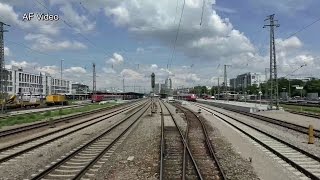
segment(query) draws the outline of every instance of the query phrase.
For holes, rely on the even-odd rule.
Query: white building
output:
[[[46,73],[40,73],[38,74],[25,72],[20,68],[13,66],[12,65],[12,69],[8,69],[8,80],[7,93],[10,95],[31,96],[30,95],[42,97],[53,94],[71,94],[71,82],[67,80],[62,80],[61,82],[60,78],[55,78],[50,75]]]
[[[259,73],[253,73],[249,72],[247,73],[241,74],[236,77],[237,78],[230,79],[230,84],[231,88],[247,88],[248,86],[257,85],[259,87],[261,83],[265,82],[265,80],[264,76]]]

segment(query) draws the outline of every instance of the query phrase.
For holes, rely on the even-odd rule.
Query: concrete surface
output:
[[[320,130],[320,119],[310,117],[300,115],[291,113],[284,111],[265,111],[263,112],[258,112],[254,113],[257,114],[273,118],[296,124],[307,127],[310,125],[313,125],[315,129],[316,129]]]
[[[294,179],[298,179],[298,177],[290,172],[285,168],[278,163],[278,159],[270,157],[267,153],[255,144],[247,137],[231,126],[209,113],[202,111],[201,115],[205,118],[210,122],[212,126],[214,126],[220,130],[219,132],[225,137],[227,141],[231,143],[235,151],[239,153],[243,158],[247,159],[252,158],[252,165],[260,178],[266,180],[273,180],[278,179],[285,180]],[[185,106],[193,110],[193,111],[197,111],[199,108],[189,103],[187,105],[183,105]]]
[[[264,111],[268,110],[268,105],[261,104],[249,103],[233,101],[215,100],[211,100],[197,99],[197,103],[198,102],[211,105],[220,107],[229,108],[236,110],[238,110],[246,112],[253,112]]]

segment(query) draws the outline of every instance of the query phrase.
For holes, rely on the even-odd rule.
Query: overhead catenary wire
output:
[[[97,49],[101,50],[104,54],[108,55],[110,53],[104,52],[106,51],[95,44],[95,43],[88,38],[82,33],[80,32],[81,31],[77,32],[77,34],[87,41],[94,47]],[[45,5],[38,0],[35,0],[35,2],[36,2],[44,8],[49,12],[52,13],[52,11]],[[65,25],[72,29],[74,29],[74,27],[70,24],[72,23],[70,23],[65,20],[60,18]]]
[[[184,11],[185,5],[185,0],[183,2],[183,3],[180,17],[177,30],[174,43],[173,48],[172,55],[170,61],[168,63],[167,68],[169,71],[169,66],[171,66],[174,56],[176,48],[176,46],[177,42],[180,29],[181,24]]]

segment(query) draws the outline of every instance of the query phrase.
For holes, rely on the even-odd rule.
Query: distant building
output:
[[[24,72],[22,68],[17,68],[19,67],[12,66],[12,68],[8,70],[8,75],[7,88],[6,92],[10,95],[29,96],[36,96],[43,97],[47,95],[54,94],[70,94],[71,92],[71,82],[67,80],[62,80],[61,82],[60,78],[55,78],[50,75],[51,74],[44,73],[40,73],[38,74],[34,73]]]
[[[167,78],[165,81],[165,85],[167,89],[172,89],[172,82],[171,78]]]
[[[263,83],[265,80],[264,76],[263,76],[259,73],[253,73],[249,72],[247,73],[241,74],[236,77],[237,78],[230,79],[230,86],[232,89],[237,88],[246,88],[255,84],[259,87],[261,83]]]
[[[72,94],[88,94],[89,92],[89,86],[81,83],[73,83],[72,86]]]

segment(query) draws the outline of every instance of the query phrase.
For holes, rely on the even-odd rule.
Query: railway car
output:
[[[94,102],[108,101],[113,100],[119,100],[123,98],[123,95],[119,95],[107,94],[101,94],[97,95],[92,95],[91,99],[93,103]],[[130,97],[125,97],[128,98]]]
[[[46,103],[48,106],[53,105],[67,105],[68,103],[65,96],[63,95],[49,95],[47,96],[46,97]]]
[[[7,109],[16,109],[21,108],[36,107],[40,106],[40,102],[39,99],[35,98],[30,98],[30,100],[28,101],[19,100],[16,95],[12,95],[9,99],[6,100],[2,100],[1,104],[0,102],[0,105],[4,104],[4,108]]]
[[[191,101],[195,102],[197,98],[198,97],[194,94],[179,94],[181,95],[177,95],[176,98],[182,100]]]

